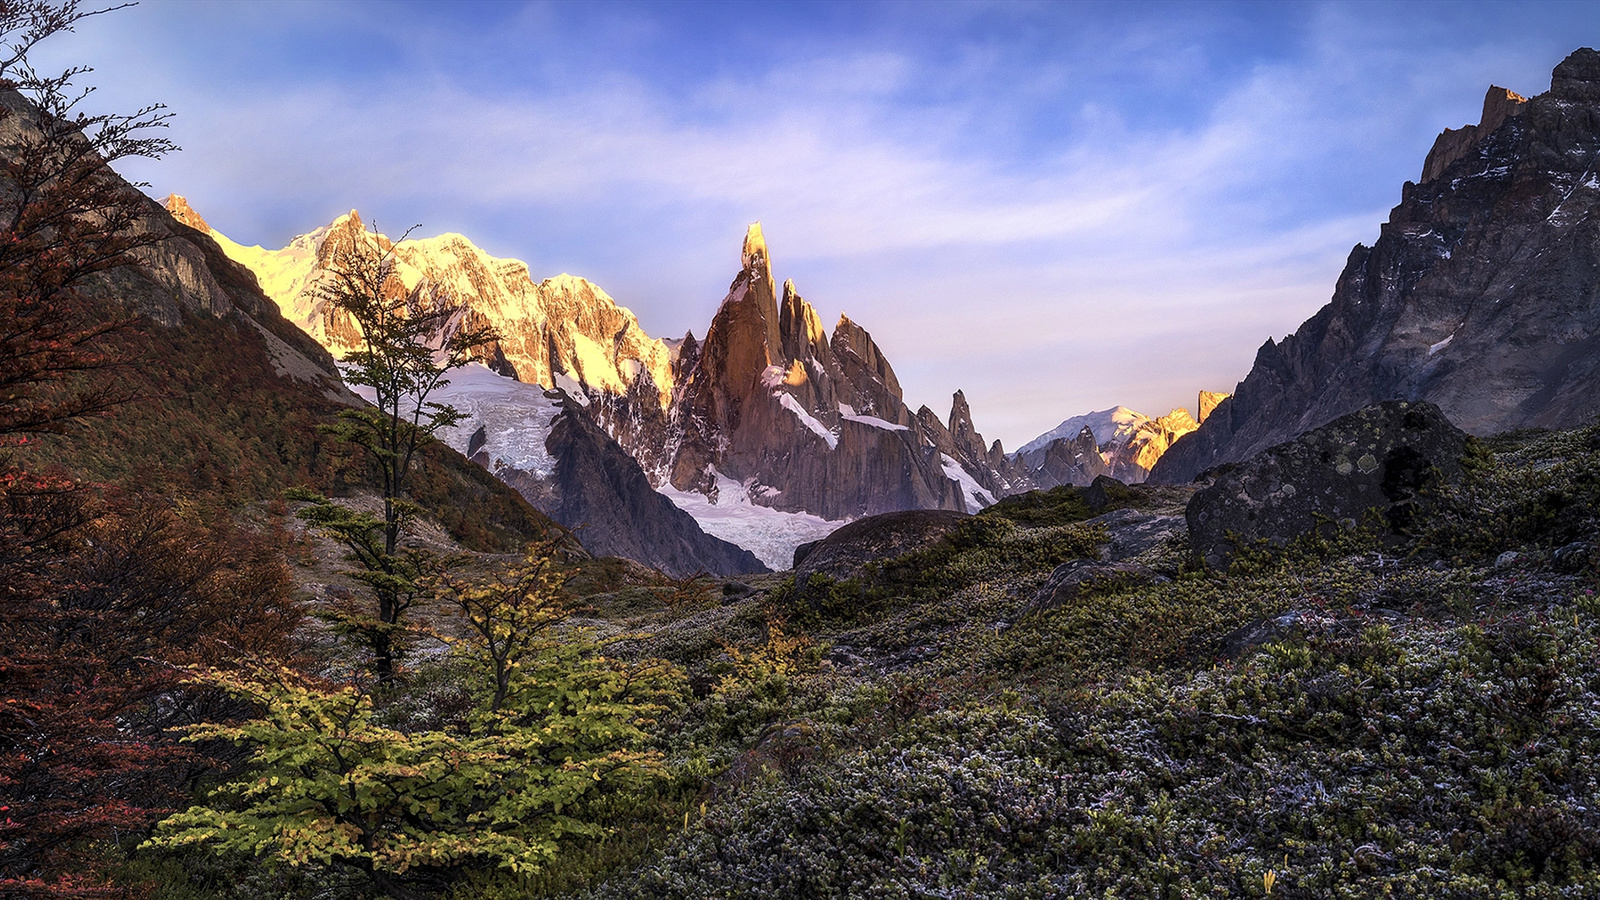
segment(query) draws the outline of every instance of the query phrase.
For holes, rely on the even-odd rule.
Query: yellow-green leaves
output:
[[[534,559],[484,584],[447,582],[437,589],[462,605],[476,634],[451,648],[478,683],[467,686],[478,702],[472,713],[450,730],[404,730],[383,725],[371,697],[350,685],[330,685],[283,667],[196,671],[195,680],[227,691],[257,707],[256,717],[240,722],[203,724],[191,728],[187,740],[228,740],[253,749],[248,767],[199,805],[163,820],[149,845],[172,847],[200,845],[219,851],[272,857],[291,865],[343,864],[386,877],[483,861],[523,873],[536,872],[559,852],[565,838],[603,835],[596,807],[667,775],[665,765],[641,727],[682,684],[681,672],[662,664],[625,664],[600,656],[582,634],[553,628],[566,614],[556,600],[559,580]]]

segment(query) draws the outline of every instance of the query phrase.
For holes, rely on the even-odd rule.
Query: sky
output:
[[[239,242],[275,248],[353,208],[388,234],[461,232],[492,255],[527,260],[536,279],[568,271],[599,284],[657,337],[702,336],[736,272],[746,225],[761,221],[777,279],[790,278],[830,326],[842,311],[869,330],[894,365],[909,404],[947,413],[952,391],[963,389],[980,432],[1012,449],[1072,416],[1121,404],[1152,415],[1195,403],[1198,390],[1233,390],[1265,340],[1289,334],[1327,301],[1353,244],[1372,241],[1440,130],[1477,121],[1491,82],[1530,96],[1548,89],[1550,70],[1571,50],[1600,43],[1600,3],[894,3],[430,3],[144,0],[49,39],[33,56],[40,70],[88,63],[89,109],[126,111],[156,101],[168,106],[178,154],[119,167],[157,198],[180,192],[214,228]]]

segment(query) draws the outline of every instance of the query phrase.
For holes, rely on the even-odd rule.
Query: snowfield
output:
[[[715,504],[704,494],[679,491],[667,485],[658,490],[676,505],[693,516],[706,533],[749,550],[770,568],[780,571],[791,568],[795,549],[802,544],[823,538],[848,522],[826,520],[810,514],[783,512],[751,503],[744,485],[717,472],[718,497]]]

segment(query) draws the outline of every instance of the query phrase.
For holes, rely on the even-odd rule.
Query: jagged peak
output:
[[[1467,154],[1477,143],[1500,127],[1506,119],[1520,115],[1529,99],[1513,91],[1496,85],[1491,85],[1485,95],[1479,124],[1466,125],[1458,129],[1445,129],[1436,139],[1425,160],[1421,183],[1426,183],[1441,175],[1449,165]]]
[[[1527,98],[1507,88],[1491,85],[1486,93],[1478,127],[1481,134],[1486,135],[1493,132],[1506,118],[1520,114],[1524,105],[1528,102]]]
[[[1197,408],[1198,412],[1197,422],[1203,424],[1220,403],[1232,395],[1225,392],[1216,392],[1203,390],[1199,392]]]
[[[965,422],[970,425],[970,408],[962,390],[958,389],[952,394],[952,405],[949,422],[949,427],[954,431],[957,427],[959,422]]]
[[[539,284],[543,289],[560,291],[569,293],[587,291],[592,292],[598,299],[612,300],[605,291],[582,276],[577,276],[564,272],[545,279]]]
[[[741,255],[742,267],[747,270],[758,268],[767,269],[769,264],[769,256],[760,221],[749,224],[745,238]]]
[[[1574,51],[1555,67],[1552,73],[1551,92],[1557,99],[1583,102],[1600,100],[1600,52],[1586,47]]]
[[[166,210],[178,221],[201,232],[209,233],[211,229],[204,219],[192,208],[184,196],[174,193],[170,193],[163,204]]]

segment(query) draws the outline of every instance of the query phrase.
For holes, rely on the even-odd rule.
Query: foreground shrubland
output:
[[[460,898],[577,897],[1584,897],[1600,893],[1600,601],[1595,598],[1600,429],[1511,436],[1473,449],[1466,482],[1451,486],[1401,543],[1352,530],[1240,555],[1226,573],[1198,568],[1177,533],[1144,546],[1130,567],[1040,603],[1058,566],[1098,552],[1129,520],[1182,512],[1184,491],[1139,488],[1086,505],[1081,489],[1057,489],[1000,505],[900,560],[870,560],[845,580],[769,576],[746,583],[658,579],[602,561],[567,571],[561,617],[540,628],[545,653],[613,671],[672,671],[627,723],[630,759],[650,761],[651,776],[575,809],[582,822],[511,866],[477,850],[400,878],[417,894]],[[314,854],[299,860],[198,829],[181,840],[124,854],[123,877],[163,897],[365,896],[375,883]],[[481,771],[494,770],[493,730],[483,731],[485,652],[466,629],[451,654],[413,660],[403,681],[362,714],[398,746],[475,741]],[[249,793],[261,756],[239,760],[213,784]],[[464,847],[476,839],[468,802],[450,840]],[[414,778],[432,762],[394,758]],[[402,805],[387,813],[401,834],[409,817]],[[504,822],[484,825],[483,835],[509,834]]]

